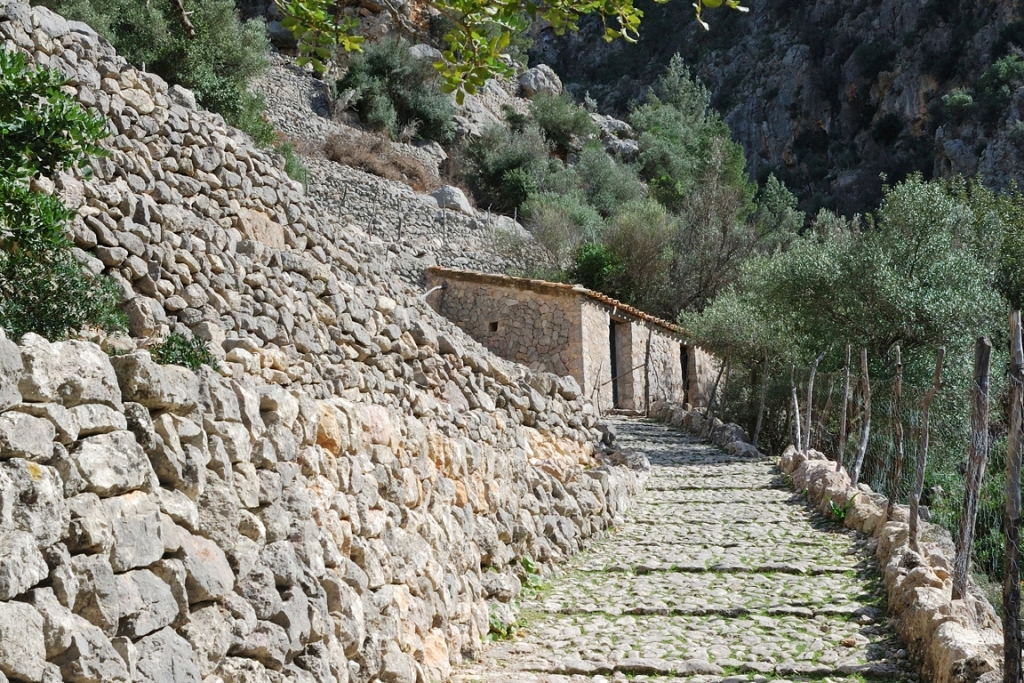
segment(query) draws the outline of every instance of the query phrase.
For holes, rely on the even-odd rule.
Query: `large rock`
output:
[[[230,613],[218,604],[209,604],[190,612],[188,623],[183,630],[183,634],[192,646],[197,658],[197,663],[202,675],[206,676],[214,672],[226,655],[233,640],[232,629],[234,621]]]
[[[148,483],[153,473],[148,459],[131,432],[126,430],[89,437],[81,441],[77,449],[72,452],[72,458],[87,485],[87,490],[103,497],[113,496],[139,489]]]
[[[147,351],[141,351],[136,353],[113,358],[113,366],[125,400],[138,403],[152,410],[167,410],[177,412],[183,412],[195,407],[199,399],[199,381],[195,373],[186,368],[172,365],[160,365],[154,362]]]
[[[60,666],[62,680],[76,683],[129,683],[131,678],[125,661],[100,629],[61,605],[50,589],[36,589],[31,596],[31,603],[42,616],[47,660]]]
[[[99,555],[77,555],[72,557],[72,568],[78,583],[78,591],[73,610],[108,635],[115,635],[120,615],[120,608],[116,584],[113,571],[107,558]]]
[[[36,461],[46,461],[53,455],[53,444],[56,434],[54,425],[48,420],[31,416],[21,412],[10,411],[0,415],[0,458],[18,457]]]
[[[136,665],[136,683],[201,683],[202,677],[195,660],[195,656],[189,643],[170,628],[165,628],[135,643],[138,659]]]
[[[0,411],[5,410],[21,401],[21,394],[18,387],[22,371],[22,362],[20,350],[13,342],[5,338],[0,337]]]
[[[430,194],[436,200],[439,207],[443,209],[451,209],[469,215],[474,215],[475,212],[462,190],[453,186],[444,186]]]
[[[46,662],[46,654],[43,617],[32,606],[18,602],[0,602],[0,672],[13,680],[35,683],[42,680]]]
[[[95,344],[77,341],[50,343],[38,335],[26,333],[21,342],[21,353],[23,373],[18,387],[25,401],[46,402],[59,402],[68,407],[88,403],[101,403],[121,411],[121,392],[109,357]]]
[[[235,577],[223,551],[212,540],[189,534],[183,534],[179,554],[187,575],[186,583],[189,603],[193,604],[216,599],[230,592],[234,584]]]
[[[23,593],[46,578],[49,572],[47,564],[32,535],[26,531],[13,530],[9,531],[0,531],[0,600],[9,600]]]
[[[148,570],[142,569],[115,576],[121,616],[119,633],[135,639],[172,624],[179,612],[179,607],[169,585]]]
[[[61,540],[65,533],[70,519],[68,507],[63,497],[62,482],[56,469],[25,460],[17,458],[0,462],[0,531],[21,530],[33,536],[40,547],[46,547]]]
[[[150,500],[149,496],[142,492],[135,492],[104,500],[104,506],[108,512],[108,518],[112,521],[113,545],[110,551],[110,562],[115,572],[123,572],[134,568],[146,566],[160,559],[164,552],[164,544],[162,536],[162,526],[159,506]]]
[[[551,67],[541,64],[524,72],[519,78],[519,84],[525,97],[532,98],[539,94],[553,96],[560,95],[563,89],[561,80]]]

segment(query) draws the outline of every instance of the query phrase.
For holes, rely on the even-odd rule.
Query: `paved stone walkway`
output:
[[[647,453],[653,467],[646,491],[636,502],[623,527],[572,560],[559,575],[522,595],[520,633],[514,640],[493,643],[477,661],[457,672],[456,681],[493,683],[598,683],[623,680],[707,682],[717,681],[918,680],[903,650],[886,623],[884,595],[872,556],[862,537],[821,516],[790,490],[771,462],[736,458],[667,427],[646,421],[616,422],[621,445]]]

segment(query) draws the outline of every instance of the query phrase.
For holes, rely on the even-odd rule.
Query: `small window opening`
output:
[[[490,322],[489,325],[489,331],[492,332],[497,332],[499,328],[499,324],[496,320],[495,322]]]

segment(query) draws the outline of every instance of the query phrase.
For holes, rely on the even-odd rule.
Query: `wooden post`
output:
[[[954,600],[963,599],[966,592],[981,486],[989,455],[988,431],[990,370],[992,345],[988,338],[977,338],[975,351],[974,382],[972,396],[972,430],[963,511],[961,516],[954,565],[952,595]]]
[[[810,371],[807,390],[806,427],[806,432],[802,450],[806,453],[810,448],[813,420],[813,390],[815,377],[817,368],[825,354],[824,350],[815,360]]]
[[[819,442],[827,433],[827,421],[831,411],[833,403],[833,394],[835,382],[835,377],[830,378],[826,402],[819,414],[816,431],[819,436]]]
[[[1011,371],[1011,413],[1009,430],[1006,478],[1006,506],[1004,522],[1005,544],[1003,603],[1004,658],[1004,683],[1020,683],[1022,676],[1020,611],[1021,607],[1020,568],[1021,479],[1022,435],[1022,398],[1024,375],[1024,348],[1021,336],[1021,313],[1017,311],[1010,316]]]
[[[729,359],[726,359],[722,365],[716,378],[705,414],[705,424],[702,425],[701,431],[701,435],[710,435],[712,430],[713,414],[713,407],[718,394],[719,383],[724,373],[728,373],[729,363]]]
[[[752,440],[752,445],[757,448],[760,433],[762,427],[768,381],[768,375],[769,357],[766,351],[763,368],[759,405],[756,424]]]
[[[847,343],[846,350],[846,356],[844,370],[844,380],[839,439],[836,468],[837,473],[842,469],[847,438],[848,402],[849,402],[850,382],[851,345]]]
[[[942,367],[945,351],[945,347],[940,347],[938,350],[932,386],[927,390],[923,403],[922,410],[921,441],[916,464],[915,479],[910,501],[909,530],[909,536],[910,548],[915,552],[920,553],[918,537],[919,509],[920,499],[923,492],[924,474],[927,462],[927,457],[929,442],[929,414],[932,401],[942,385],[941,378]]]
[[[648,328],[647,333],[644,367],[645,401],[644,408],[644,416],[650,416],[650,366],[651,344],[653,335],[652,330]]]
[[[852,486],[856,489],[867,448],[870,435],[871,419],[871,393],[869,371],[866,348],[862,348],[861,357],[864,404],[864,415],[861,439],[852,475]]]
[[[799,406],[795,378],[795,364],[791,364],[791,384],[792,406],[794,418],[795,440],[795,445],[798,451],[802,448],[801,422]]]
[[[896,365],[896,381],[894,391],[893,418],[894,423],[896,458],[893,471],[887,510],[887,516],[891,518],[898,494],[900,481],[904,463],[904,437],[901,410],[903,375],[903,368],[900,345],[895,345]]]

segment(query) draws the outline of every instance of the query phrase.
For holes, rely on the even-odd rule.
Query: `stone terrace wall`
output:
[[[468,214],[449,209],[441,209],[429,194],[418,194],[405,184],[390,181],[329,160],[321,154],[325,140],[335,135],[350,139],[360,133],[328,118],[322,83],[281,57],[273,60],[271,70],[255,85],[267,98],[269,116],[279,130],[306,144],[309,194],[322,211],[343,221],[360,224],[368,233],[388,244],[393,270],[411,283],[421,284],[425,267],[436,265],[498,273],[527,270],[539,252],[530,234],[511,218],[481,210]],[[422,150],[392,142],[403,154],[424,160],[427,167],[436,166],[437,160]],[[469,95],[467,103],[477,99]],[[488,92],[497,90],[489,85]]]
[[[0,344],[0,681],[153,681],[225,683],[295,681],[412,683],[445,679],[452,665],[478,646],[492,611],[515,597],[524,556],[544,564],[573,552],[620,514],[643,474],[605,463],[591,445],[599,438],[594,410],[573,384],[499,360],[438,315],[391,268],[387,244],[320,211],[283,172],[281,158],[258,151],[217,116],[197,110],[190,93],[130,67],[87,27],[25,4],[0,2],[0,36],[5,44],[69,75],[76,99],[111,119],[110,156],[92,163],[92,177],[62,175],[51,184],[77,212],[72,234],[80,256],[92,270],[117,279],[134,337],[50,344],[35,336]],[[158,366],[139,347],[171,331],[204,337],[221,359],[219,373]]]
[[[429,295],[428,299],[436,308],[439,314],[450,320],[497,355],[524,364],[532,369],[582,379],[583,372],[579,338],[580,320],[578,297],[572,296],[543,294],[538,292],[434,276],[428,273],[426,287],[432,289],[443,281],[446,287]]]

